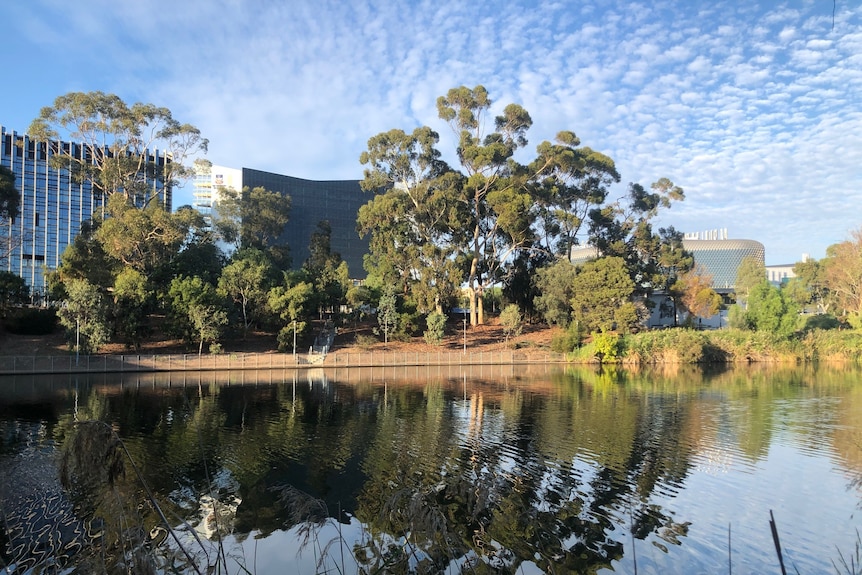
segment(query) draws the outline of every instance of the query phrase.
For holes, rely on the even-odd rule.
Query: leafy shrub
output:
[[[355,338],[355,345],[363,350],[367,350],[373,347],[379,340],[375,337],[371,335],[365,334],[357,334]]]
[[[565,331],[555,334],[551,341],[551,350],[558,353],[570,353],[580,346],[582,338],[577,323],[572,323]]]
[[[500,313],[500,322],[503,328],[506,342],[508,342],[510,337],[517,337],[522,332],[522,319],[520,310],[517,304],[510,304]]]
[[[404,342],[408,342],[412,337],[421,333],[422,316],[419,312],[409,312],[398,313],[397,325],[395,331],[390,335],[391,339]]]
[[[593,334],[593,345],[596,357],[603,363],[616,361],[620,353],[620,345],[621,341],[619,335],[615,333],[604,332]]]
[[[803,331],[809,331],[815,329],[827,330],[836,329],[840,326],[840,322],[834,316],[825,314],[814,315],[805,317],[804,322]]]
[[[56,312],[53,308],[33,308],[25,307],[11,310],[7,316],[4,323],[6,329],[11,333],[22,335],[45,335],[53,333],[57,326],[58,320]]]
[[[426,317],[427,330],[424,333],[424,340],[431,345],[440,345],[445,334],[446,316],[437,312],[433,312]]]

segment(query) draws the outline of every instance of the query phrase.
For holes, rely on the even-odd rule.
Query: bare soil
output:
[[[362,323],[339,328],[332,351],[334,353],[356,353],[374,351],[429,353],[462,350],[465,344],[465,332],[463,323],[454,321],[447,325],[446,335],[440,345],[429,344],[420,336],[412,338],[408,341],[391,340],[387,343],[373,333],[373,323]],[[549,352],[552,337],[559,330],[543,325],[525,325],[522,334],[506,342],[502,326],[497,323],[496,318],[492,318],[484,325],[466,328],[466,348],[473,352],[488,352],[517,349],[527,352]],[[71,351],[61,328],[49,335],[39,336],[19,335],[0,330],[0,356],[64,355]],[[110,343],[100,349],[99,354],[121,354],[125,353],[166,354],[197,353],[197,347],[188,345],[179,340],[154,337],[142,343],[141,350],[133,350],[122,343]],[[244,338],[225,340],[221,342],[225,352],[244,353],[278,353],[276,334],[264,332],[252,332]]]

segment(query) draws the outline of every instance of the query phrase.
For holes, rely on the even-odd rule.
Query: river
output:
[[[116,374],[0,377],[0,560],[8,572],[103,571],[117,567],[142,572],[302,573],[781,573],[780,560],[790,574],[850,573],[851,560],[858,573],[862,518],[862,370],[846,367],[753,366],[712,370],[678,366],[666,370],[580,369],[560,366],[246,371],[211,373]]]

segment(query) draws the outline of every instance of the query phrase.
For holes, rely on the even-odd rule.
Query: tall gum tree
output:
[[[461,193],[471,212],[468,227],[472,233],[470,247],[464,254],[469,266],[467,282],[469,292],[471,325],[484,324],[484,312],[482,298],[485,289],[499,280],[505,264],[520,248],[528,246],[534,239],[531,223],[533,198],[528,186],[527,170],[513,160],[514,152],[527,145],[526,132],[532,124],[532,119],[526,110],[517,104],[509,104],[494,120],[495,131],[486,134],[487,119],[492,103],[484,86],[477,86],[472,89],[463,86],[453,89],[437,100],[438,116],[448,123],[458,137],[457,155],[465,174],[465,182]]]
[[[834,297],[837,305],[836,314],[841,313],[848,322],[855,328],[862,328],[862,227],[851,232],[851,238],[838,244],[833,245],[828,248],[825,262],[824,283]]]
[[[623,258],[634,284],[637,295],[645,296],[656,289],[667,288],[675,283],[677,277],[690,269],[693,261],[690,254],[683,249],[682,234],[672,227],[653,230],[652,221],[662,209],[669,209],[674,201],[684,201],[684,191],[667,178],[662,178],[651,185],[651,192],[638,183],[631,183],[624,198],[591,209],[589,213],[589,241],[603,255]]]
[[[18,216],[20,210],[20,193],[16,186],[16,176],[12,170],[4,166],[0,166],[0,262],[4,262],[15,248],[21,244],[21,238],[13,234],[11,222]]]
[[[579,244],[579,237],[590,210],[605,203],[610,186],[621,181],[612,158],[588,147],[580,147],[580,139],[572,131],[562,131],[557,134],[555,143],[543,142],[537,147],[538,156],[531,169],[537,174],[536,204],[539,210],[539,231],[545,249],[550,253],[563,256],[571,263],[572,248]]]
[[[460,195],[461,176],[440,159],[440,153],[436,148],[440,135],[424,125],[409,134],[396,128],[368,139],[368,150],[362,153],[360,161],[366,167],[361,185],[363,190],[377,194],[359,210],[357,229],[362,236],[370,234],[370,257],[366,260],[368,271],[398,283],[402,293],[413,300],[421,312],[442,311],[442,304],[453,296],[461,279],[461,269],[453,255],[466,239],[462,224],[468,216]]]
[[[92,92],[73,92],[56,98],[53,106],[43,107],[27,131],[33,140],[51,146],[52,154],[51,161],[56,169],[68,169],[76,181],[89,181],[96,192],[106,197],[119,192],[138,206],[146,205],[158,196],[158,191],[152,184],[153,180],[159,181],[167,189],[194,174],[192,168],[184,163],[193,155],[207,152],[208,142],[196,127],[174,120],[170,109],[147,103],[136,103],[130,106],[116,95],[96,91]],[[60,143],[63,139],[84,145],[83,151],[77,151],[75,145],[65,146]],[[157,150],[163,155],[161,159],[153,157]]]

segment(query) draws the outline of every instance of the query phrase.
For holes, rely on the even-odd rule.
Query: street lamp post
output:
[[[467,321],[467,315],[465,310],[464,317],[464,321],[463,319],[464,324],[463,337],[463,354],[466,354],[466,343]]]
[[[294,362],[296,362],[296,320],[294,319],[292,323],[293,323],[293,354]]]

